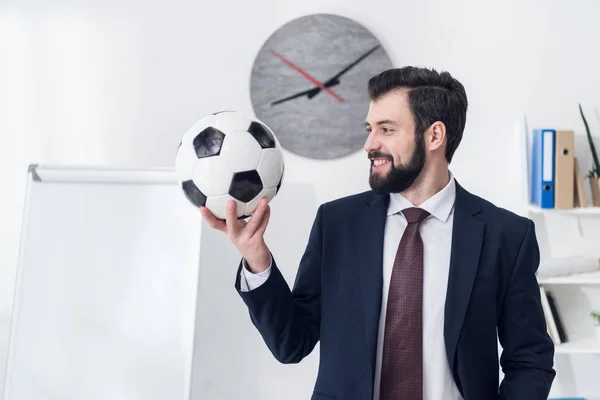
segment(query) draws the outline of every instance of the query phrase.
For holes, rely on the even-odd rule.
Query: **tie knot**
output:
[[[403,214],[404,214],[409,224],[414,223],[420,223],[425,219],[431,214],[429,212],[423,209],[415,207],[411,207],[403,210]]]

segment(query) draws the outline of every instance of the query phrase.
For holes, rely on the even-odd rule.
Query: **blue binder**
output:
[[[531,203],[542,208],[554,208],[555,180],[555,157],[556,135],[556,130],[552,129],[533,129],[533,135],[532,152]]]

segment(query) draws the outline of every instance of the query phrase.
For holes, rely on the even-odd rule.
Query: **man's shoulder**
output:
[[[342,210],[350,208],[364,207],[377,198],[380,196],[376,194],[372,190],[368,190],[362,192],[348,195],[327,201],[322,204],[322,207],[331,210]]]
[[[527,217],[520,215],[515,212],[497,205],[491,201],[477,195],[470,193],[468,194],[478,205],[481,211],[477,217],[481,219],[492,229],[505,232],[518,233],[523,233],[529,229],[530,225],[533,225],[532,220]]]
[[[371,190],[352,194],[329,200],[321,204],[320,208],[322,209],[324,215],[330,218],[342,217],[347,218],[349,214],[352,216],[356,216],[372,203],[382,197]]]

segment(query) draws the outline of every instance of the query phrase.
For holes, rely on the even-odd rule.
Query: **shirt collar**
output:
[[[450,172],[450,179],[447,185],[441,190],[421,204],[420,208],[421,208],[427,211],[433,216],[443,222],[447,221],[454,205],[456,196],[456,189],[455,180],[452,174]],[[390,202],[388,207],[387,216],[392,215],[400,212],[407,208],[416,207],[405,197],[399,193],[390,193]]]

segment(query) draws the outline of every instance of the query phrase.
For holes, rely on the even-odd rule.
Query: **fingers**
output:
[[[268,207],[268,202],[266,198],[262,198],[259,203],[256,209],[246,226],[245,230],[248,236],[249,237],[253,236],[261,224],[265,213]]]
[[[267,198],[263,198],[248,222],[238,220],[236,210],[237,204],[231,199],[227,205],[225,221],[218,219],[205,207],[200,207],[200,212],[207,222],[211,227],[227,234],[232,241],[237,242],[242,234],[245,241],[256,235],[263,235],[267,227],[270,215],[270,209]]]
[[[264,213],[261,219],[260,225],[258,227],[255,233],[254,232],[254,236],[264,236],[264,234],[268,225],[271,213],[270,207],[267,205]]]
[[[225,224],[226,222],[226,231],[229,237],[233,240],[239,236],[240,228],[240,224],[238,223],[236,209],[236,204],[233,200],[229,200],[227,204],[226,217]]]
[[[222,232],[226,232],[226,225],[224,221],[217,219],[206,207],[202,207],[201,206],[200,211],[202,215],[210,226],[215,229],[216,229]]]

